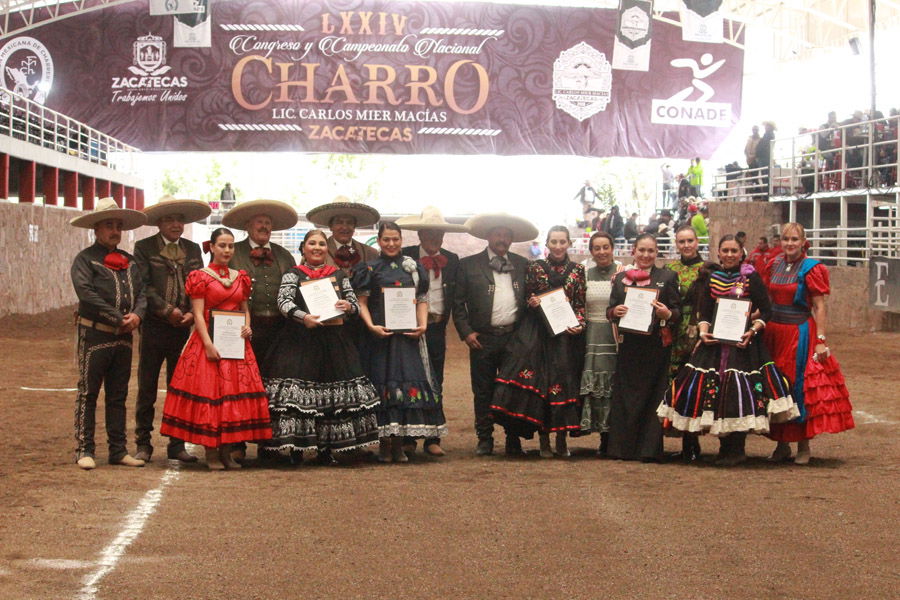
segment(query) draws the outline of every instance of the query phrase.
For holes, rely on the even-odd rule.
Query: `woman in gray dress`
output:
[[[581,379],[580,392],[583,402],[581,416],[581,430],[575,435],[586,435],[596,432],[600,434],[599,456],[605,456],[608,442],[608,423],[610,400],[612,393],[612,378],[616,365],[616,343],[612,326],[606,315],[614,276],[621,268],[621,264],[613,260],[614,240],[608,232],[596,232],[590,238],[588,247],[596,265],[589,268],[586,277],[586,353],[585,364]]]

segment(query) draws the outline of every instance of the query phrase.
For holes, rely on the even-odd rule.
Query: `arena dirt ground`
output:
[[[898,451],[900,334],[832,335],[831,343],[844,369],[858,418],[855,431],[814,440],[811,466],[771,465],[763,460],[773,443],[757,437],[747,442],[752,461],[734,469],[674,464],[650,465],[598,460],[593,455],[596,436],[575,441],[576,456],[569,460],[475,458],[466,348],[455,339],[450,342],[445,408],[451,428],[444,460],[417,458],[408,465],[359,464],[334,468],[311,465],[210,473],[202,465],[174,470],[158,447],[152,463],[141,470],[107,466],[102,423],[98,427],[99,468],[84,473],[72,463],[73,391],[29,391],[21,388],[73,388],[76,382],[70,309],[43,315],[0,319],[0,410],[5,449],[0,455],[0,599],[67,599],[512,598],[897,598],[900,587],[898,507]],[[126,517],[149,499],[159,501],[141,529],[127,527]],[[704,459],[716,453],[717,441],[703,438]],[[134,375],[129,403],[129,429],[133,418]]]

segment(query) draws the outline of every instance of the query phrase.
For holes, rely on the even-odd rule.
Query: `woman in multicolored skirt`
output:
[[[733,235],[725,235],[719,241],[718,255],[721,265],[713,270],[698,296],[699,336],[701,343],[671,383],[657,412],[659,418],[668,420],[674,429],[691,434],[708,432],[723,439],[717,464],[729,466],[746,461],[744,446],[747,432],[764,434],[769,432],[769,418],[788,418],[796,412],[787,380],[772,361],[765,346],[757,336],[765,327],[771,313],[771,307],[763,281],[751,265],[742,265],[742,248]],[[738,342],[732,345],[715,339],[712,333],[717,304],[732,299],[751,301],[747,316],[760,315],[751,321]]]

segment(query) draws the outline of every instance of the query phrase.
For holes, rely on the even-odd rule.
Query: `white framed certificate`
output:
[[[382,291],[384,303],[385,322],[384,327],[391,331],[410,331],[417,328],[416,307],[416,289],[412,287],[383,287]]]
[[[717,340],[724,343],[733,344],[738,344],[746,331],[751,309],[752,301],[748,299],[727,298],[719,297],[716,303],[715,315],[713,321],[712,336]]]
[[[618,326],[619,330],[624,330],[633,333],[648,335],[652,326],[655,310],[652,304],[658,297],[660,291],[656,288],[631,286],[626,286],[624,304],[628,309],[627,313],[619,320]]]
[[[322,322],[344,316],[344,312],[336,308],[336,304],[340,299],[335,288],[336,279],[332,277],[316,279],[305,281],[300,284],[300,293],[306,305],[307,312],[313,315],[317,315],[319,321]]]
[[[245,313],[233,311],[210,310],[210,330],[211,338],[222,359],[245,359],[245,341],[241,336],[241,329],[246,323]]]
[[[546,323],[554,336],[561,334],[571,327],[578,327],[580,324],[566,296],[563,288],[559,288],[537,295],[540,300],[540,308]]]

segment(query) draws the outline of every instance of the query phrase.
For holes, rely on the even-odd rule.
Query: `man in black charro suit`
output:
[[[478,439],[476,455],[488,455],[493,453],[493,420],[490,409],[495,377],[505,355],[505,348],[523,313],[525,305],[525,275],[528,259],[508,252],[511,243],[531,240],[537,236],[538,230],[527,220],[506,213],[476,215],[465,223],[473,236],[487,240],[488,246],[483,252],[461,259],[457,275],[453,317],[458,333],[470,348],[470,371],[474,398],[475,428]],[[506,436],[506,453],[513,456],[522,454],[521,443],[518,437]]]
[[[438,387],[443,390],[445,356],[446,352],[446,329],[453,306],[457,273],[459,265],[459,255],[442,248],[444,234],[448,232],[467,232],[465,225],[448,223],[437,208],[429,206],[419,215],[400,218],[396,223],[402,228],[418,232],[420,245],[403,247],[402,253],[416,260],[425,267],[429,275],[429,288],[427,296],[428,308],[428,322],[425,336],[429,360]],[[434,456],[443,456],[444,452],[440,446],[440,438],[427,438],[424,442],[424,451]],[[408,453],[415,451],[416,440],[408,437],[404,442],[404,450]]]

